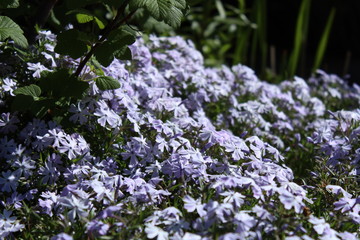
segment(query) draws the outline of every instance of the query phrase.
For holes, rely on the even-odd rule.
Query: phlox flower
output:
[[[52,165],[55,164],[51,161],[46,161],[48,162],[45,162],[44,166],[41,166],[38,173],[41,175],[45,175],[44,176],[42,179],[42,183],[45,184],[52,184],[56,183],[57,180],[60,175],[60,173],[56,167]]]
[[[2,214],[0,214],[0,239],[7,239],[8,236],[14,232],[20,231],[21,229],[25,227],[23,224],[18,223],[15,216],[10,216],[12,215],[12,211],[4,209]]]
[[[341,210],[342,213],[346,212],[350,210],[355,206],[356,202],[356,198],[352,199],[347,197],[342,197],[344,198],[340,198],[340,200],[334,203],[335,209],[336,210]]]
[[[184,204],[184,208],[189,212],[193,212],[196,210],[200,217],[202,217],[206,215],[206,211],[204,209],[204,204],[202,204],[200,199],[195,200],[195,199],[188,195],[187,195],[183,198]]]
[[[58,201],[59,201],[60,204],[68,209],[68,211],[67,215],[70,221],[74,223],[76,216],[81,217],[79,218],[84,218],[88,216],[90,207],[91,206],[90,201],[89,199],[79,199],[73,195],[69,195],[71,196],[64,197],[60,197]]]
[[[111,128],[115,128],[121,125],[122,123],[121,118],[111,109],[109,107],[105,101],[104,100],[100,100],[97,104],[98,108],[96,108],[94,115],[99,117],[97,121],[102,127],[105,127],[106,124],[110,125]]]
[[[59,234],[58,234],[52,237],[50,240],[73,240],[73,237],[65,233],[61,233]]]
[[[17,187],[19,183],[20,173],[16,171],[14,172],[7,170],[6,172],[2,172],[2,177],[0,177],[0,181],[1,191],[6,192],[12,192],[16,191]]]
[[[152,224],[145,224],[145,232],[148,238],[152,239],[155,238],[158,240],[167,240],[169,239],[169,235],[168,232],[165,231],[159,227],[156,226]]]
[[[88,222],[86,227],[86,231],[87,233],[92,235],[93,236],[101,236],[105,235],[108,231],[110,227],[109,224],[104,223],[100,221],[95,220],[91,220],[93,221]]]
[[[294,195],[285,189],[283,188],[278,188],[278,193],[280,194],[279,198],[280,200],[283,204],[285,208],[286,209],[290,210],[293,206],[296,213],[300,213],[304,206],[305,206],[302,201],[303,197]]]
[[[17,88],[17,84],[13,79],[9,78],[5,78],[4,80],[3,78],[3,82],[1,88],[4,92],[10,92],[8,93],[12,96],[16,96],[13,93],[13,91]]]
[[[32,75],[34,78],[40,78],[41,76],[41,72],[46,71],[51,71],[40,63],[27,63],[28,67],[27,69],[34,72]]]

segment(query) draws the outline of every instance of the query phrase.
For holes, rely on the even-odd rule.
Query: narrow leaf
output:
[[[290,58],[289,63],[289,68],[288,70],[291,77],[295,75],[300,57],[300,53],[303,47],[304,43],[306,39],[308,26],[308,21],[310,10],[311,1],[309,0],[303,0],[299,12],[297,21],[295,34],[294,41],[294,49]]]
[[[319,68],[321,63],[324,56],[328,41],[330,35],[331,29],[335,15],[336,11],[335,7],[334,9],[333,7],[330,13],[324,30],[316,52],[315,61],[313,67],[312,72],[314,72]]]
[[[95,17],[95,21],[97,24],[99,28],[100,29],[104,29],[105,27],[104,23],[99,19],[100,18]]]

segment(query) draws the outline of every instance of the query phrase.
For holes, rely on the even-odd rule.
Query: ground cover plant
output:
[[[59,34],[46,30],[38,30],[29,47],[20,27],[8,17],[0,16],[0,182],[0,239],[306,239],[358,239],[360,220],[359,176],[360,86],[319,70],[307,81],[297,76],[274,85],[259,79],[253,70],[244,65],[224,66],[217,68],[206,67],[201,53],[197,51],[192,42],[179,37],[140,36],[136,29],[127,23],[131,18],[150,19],[146,24],[167,24],[177,27],[186,8],[186,2],[158,0],[114,1],[81,0],[64,2],[75,22],[68,22]],[[91,6],[100,3],[109,11],[109,19],[104,19]],[[17,7],[20,1],[8,0],[0,4],[0,9]],[[73,44],[67,48],[69,40]],[[56,15],[56,11],[47,12]]]
[[[243,65],[218,68],[205,68],[202,56],[191,43],[179,37],[162,38],[154,36],[139,38],[130,46],[132,60],[113,60],[109,66],[103,67],[94,61],[87,64],[82,79],[87,93],[68,103],[69,107],[62,117],[56,113],[62,105],[42,111],[36,108],[39,101],[62,94],[62,90],[49,87],[55,76],[69,76],[67,71],[76,71],[79,60],[55,53],[56,36],[48,31],[41,31],[31,54],[24,54],[9,41],[1,44],[1,52],[8,54],[6,61],[2,61],[0,141],[1,172],[0,183],[2,212],[0,216],[0,237],[8,239],[252,239],[357,239],[359,235],[360,212],[359,183],[359,85],[351,86],[337,76],[320,71],[306,82],[298,77],[275,85],[259,80],[251,69]],[[106,76],[116,81],[121,87],[113,89],[97,78]],[[32,99],[27,107],[19,107],[17,98]]]

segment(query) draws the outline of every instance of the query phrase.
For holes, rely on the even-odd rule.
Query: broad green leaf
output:
[[[11,107],[13,111],[27,111],[31,106],[34,102],[34,101],[33,97],[25,95],[16,95],[14,100],[12,103]]]
[[[103,76],[95,79],[96,84],[100,90],[109,90],[116,89],[120,87],[120,82],[111,77],[107,76]]]
[[[7,39],[7,38],[11,38],[15,43],[22,47],[27,48],[28,44],[27,40],[23,34],[23,32],[19,26],[13,21],[8,17],[4,16],[0,16],[0,41],[3,41]]]
[[[87,45],[83,39],[85,35],[80,32],[80,31],[73,29],[62,32],[62,33],[59,34],[57,38],[58,42],[55,48],[56,52],[64,55],[68,55],[73,58],[75,59],[79,58],[84,55],[87,51]]]
[[[124,47],[122,48],[121,48],[115,51],[114,54],[115,58],[122,60],[130,60],[132,59],[132,55],[131,51],[128,47]]]
[[[56,98],[64,97],[68,97],[81,98],[86,91],[89,86],[89,84],[85,82],[79,80],[75,77],[71,75],[67,69],[58,69],[58,70],[47,74],[47,76],[41,78],[39,84],[42,90],[47,93],[47,94]]]
[[[79,13],[77,15],[76,13],[76,18],[79,23],[86,23],[90,22],[94,20],[94,16],[89,14]]]
[[[34,84],[31,84],[31,85],[23,87],[17,88],[14,92],[15,95],[24,95],[34,97],[32,98],[36,99],[41,95],[41,91],[40,87]]]
[[[106,67],[106,66],[110,65],[114,58],[115,57],[119,59],[126,60],[131,60],[131,53],[127,46],[135,42],[135,37],[130,33],[122,29],[119,29],[112,32],[109,36],[108,40],[98,47],[94,52],[96,58],[99,63]]]
[[[184,16],[182,11],[186,9],[186,4],[185,0],[134,0],[130,2],[130,6],[132,9],[145,8],[150,14],[154,18],[159,21],[163,21],[173,27],[177,27],[180,25],[181,19]]]
[[[19,0],[1,0],[0,3],[0,9],[12,8],[16,8],[19,7]]]

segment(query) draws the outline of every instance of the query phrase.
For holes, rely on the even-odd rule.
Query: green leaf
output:
[[[23,32],[19,26],[13,21],[8,17],[4,16],[0,16],[0,41],[3,41],[7,39],[7,38],[11,38],[15,43],[24,48],[28,47],[28,43],[27,40],[23,34]]]
[[[97,24],[99,28],[100,29],[104,29],[105,27],[104,23],[99,19],[100,18],[95,17],[95,21]]]
[[[304,47],[307,36],[308,30],[309,18],[311,2],[310,0],[303,0],[298,14],[294,39],[294,45],[292,54],[289,60],[289,65],[288,70],[290,77],[293,77],[296,73],[296,71],[298,67],[298,63],[300,59],[301,51],[304,50]]]
[[[11,107],[13,111],[25,111],[29,110],[29,109],[34,102],[34,101],[33,97],[25,95],[16,95],[14,100],[12,103]]]
[[[94,20],[94,16],[90,14],[78,13],[77,15],[76,13],[76,18],[79,23],[85,23],[90,22]]]
[[[87,45],[84,38],[85,34],[77,30],[73,29],[62,32],[62,33],[59,34],[57,38],[58,42],[55,48],[55,52],[65,55],[69,55],[71,57],[75,59],[79,58],[84,55],[87,51]]]
[[[127,46],[135,42],[135,38],[132,34],[128,32],[123,29],[119,29],[113,31],[109,36],[108,40],[101,45],[94,51],[94,55],[101,65],[106,66],[110,65],[115,57],[119,59],[126,60],[131,60],[131,52]]]
[[[19,0],[1,0],[0,5],[0,9],[12,8],[16,8],[19,7]]]
[[[96,84],[100,90],[107,90],[116,89],[120,87],[120,82],[111,77],[107,76],[103,76],[95,79]]]
[[[324,30],[320,41],[317,50],[314,65],[312,71],[313,72],[314,72],[319,68],[321,63],[324,56],[327,45],[331,30],[335,15],[336,11],[336,9],[334,8],[332,8],[330,13]]]
[[[135,9],[141,8],[145,8],[150,14],[154,18],[159,21],[163,21],[173,27],[177,27],[180,25],[183,15],[183,11],[186,7],[186,0],[134,0],[130,2],[130,8]]]
[[[81,81],[77,78],[71,75],[67,69],[58,69],[58,70],[50,73],[46,76],[40,79],[40,84],[41,89],[49,95],[56,98],[66,97],[81,98],[85,93],[89,86],[89,84],[85,82]]]
[[[87,5],[92,4],[99,2],[103,2],[99,0],[66,0],[66,4],[69,9],[73,9],[80,8]]]
[[[17,88],[14,92],[15,95],[24,95],[34,97],[32,98],[36,99],[41,95],[41,91],[40,87],[34,84],[31,84],[31,85],[23,87]]]

